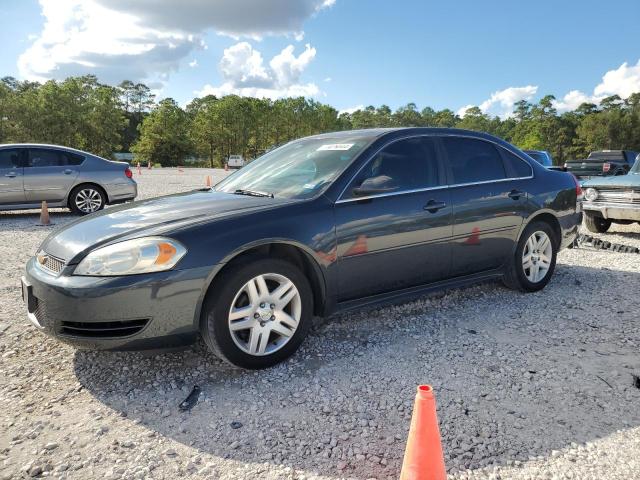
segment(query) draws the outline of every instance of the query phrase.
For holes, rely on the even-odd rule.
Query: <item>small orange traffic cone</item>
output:
[[[40,216],[39,225],[41,225],[45,226],[50,224],[50,219],[48,210],[48,206],[46,201],[42,201],[41,206],[41,212]]]
[[[206,178],[206,187],[211,187],[212,185],[212,183],[211,176],[207,175]]]
[[[362,254],[368,252],[367,239],[366,235],[359,235],[353,245],[344,253],[344,257],[349,256]]]
[[[421,385],[417,389],[411,423],[401,472],[400,480],[446,480],[446,472],[436,412],[436,405],[432,387],[428,385]]]
[[[473,227],[472,230],[471,235],[465,240],[464,244],[469,245],[479,245],[480,243],[480,231],[479,227]]]

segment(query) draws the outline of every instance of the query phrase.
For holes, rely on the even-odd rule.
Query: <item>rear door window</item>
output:
[[[451,181],[452,185],[501,180],[507,178],[502,158],[496,147],[489,142],[472,138],[450,136],[452,137],[442,137],[443,145],[447,154],[447,159],[452,177]]]
[[[35,168],[42,167],[52,167],[75,166],[80,165],[84,160],[84,156],[77,154],[60,150],[50,149],[29,149],[29,155],[27,165],[29,167]]]

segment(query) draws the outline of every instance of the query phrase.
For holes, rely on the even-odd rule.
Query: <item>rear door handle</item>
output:
[[[5,177],[14,178],[18,175],[16,174],[18,173],[12,172],[5,174]]]
[[[446,203],[441,201],[429,200],[426,205],[424,205],[423,209],[431,213],[435,213],[439,210],[446,207]]]
[[[514,189],[507,195],[514,200],[519,200],[519,198],[524,196],[525,194],[524,192],[520,191]]]

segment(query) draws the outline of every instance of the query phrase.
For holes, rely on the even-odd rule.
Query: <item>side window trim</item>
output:
[[[409,135],[392,139],[373,152],[368,157],[352,176],[344,187],[335,203],[346,203],[366,200],[383,197],[415,193],[448,188],[446,174],[444,171],[445,166],[442,161],[440,143],[435,133]],[[384,193],[353,198],[344,198],[345,194],[351,186],[353,181],[357,178],[361,171],[369,165],[380,152],[389,146],[400,141],[418,138],[426,138],[430,138],[433,142],[436,153],[436,157],[438,172],[438,181],[442,183],[441,185],[416,189],[400,190],[392,192]]]

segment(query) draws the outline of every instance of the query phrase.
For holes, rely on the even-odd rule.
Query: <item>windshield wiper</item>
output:
[[[236,189],[233,194],[242,195],[252,196],[259,197],[265,197],[274,198],[274,197],[273,193],[263,192],[259,191],[255,191],[244,189]]]

